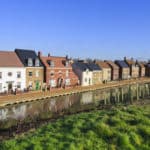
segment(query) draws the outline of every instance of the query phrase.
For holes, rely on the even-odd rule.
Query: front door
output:
[[[89,85],[91,85],[91,79],[89,79]]]
[[[63,79],[61,78],[59,78],[58,81],[58,87],[62,87],[63,83]]]
[[[40,86],[39,85],[39,81],[36,81],[36,90],[39,90]]]
[[[12,83],[10,83],[12,82],[8,83],[8,91],[11,91],[12,89]]]

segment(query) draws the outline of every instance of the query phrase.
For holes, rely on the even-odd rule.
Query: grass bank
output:
[[[133,106],[114,108],[110,110],[99,110],[86,113],[82,113],[65,117],[47,125],[44,125],[35,131],[29,132],[25,134],[20,135],[14,139],[4,141],[0,143],[0,150],[44,150],[104,150],[150,150],[150,105],[145,106]]]

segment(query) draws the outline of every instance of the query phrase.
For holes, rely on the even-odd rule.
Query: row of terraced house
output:
[[[43,56],[41,52],[36,53],[34,50],[16,49],[13,51],[0,51],[0,93],[6,93],[16,91],[21,91],[38,90],[55,88],[70,87],[79,85],[83,86],[87,86],[92,85],[105,83],[114,80],[122,80],[126,79],[142,77],[146,76],[150,76],[150,63],[146,62],[143,62],[131,59],[124,58],[123,60],[117,60],[113,61],[107,60],[102,61],[100,60],[89,61],[81,60],[74,60],[67,57],[69,56],[61,57],[51,56],[50,54]]]

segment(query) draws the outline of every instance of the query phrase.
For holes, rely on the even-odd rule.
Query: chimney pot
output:
[[[66,55],[66,59],[68,60],[68,55]]]
[[[41,51],[38,51],[38,55],[39,57],[43,55],[42,54]]]

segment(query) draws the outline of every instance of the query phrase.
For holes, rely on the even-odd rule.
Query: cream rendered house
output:
[[[111,81],[111,68],[106,62],[102,61],[96,61],[96,65],[97,63],[102,70],[102,78],[103,82],[107,81]]]

